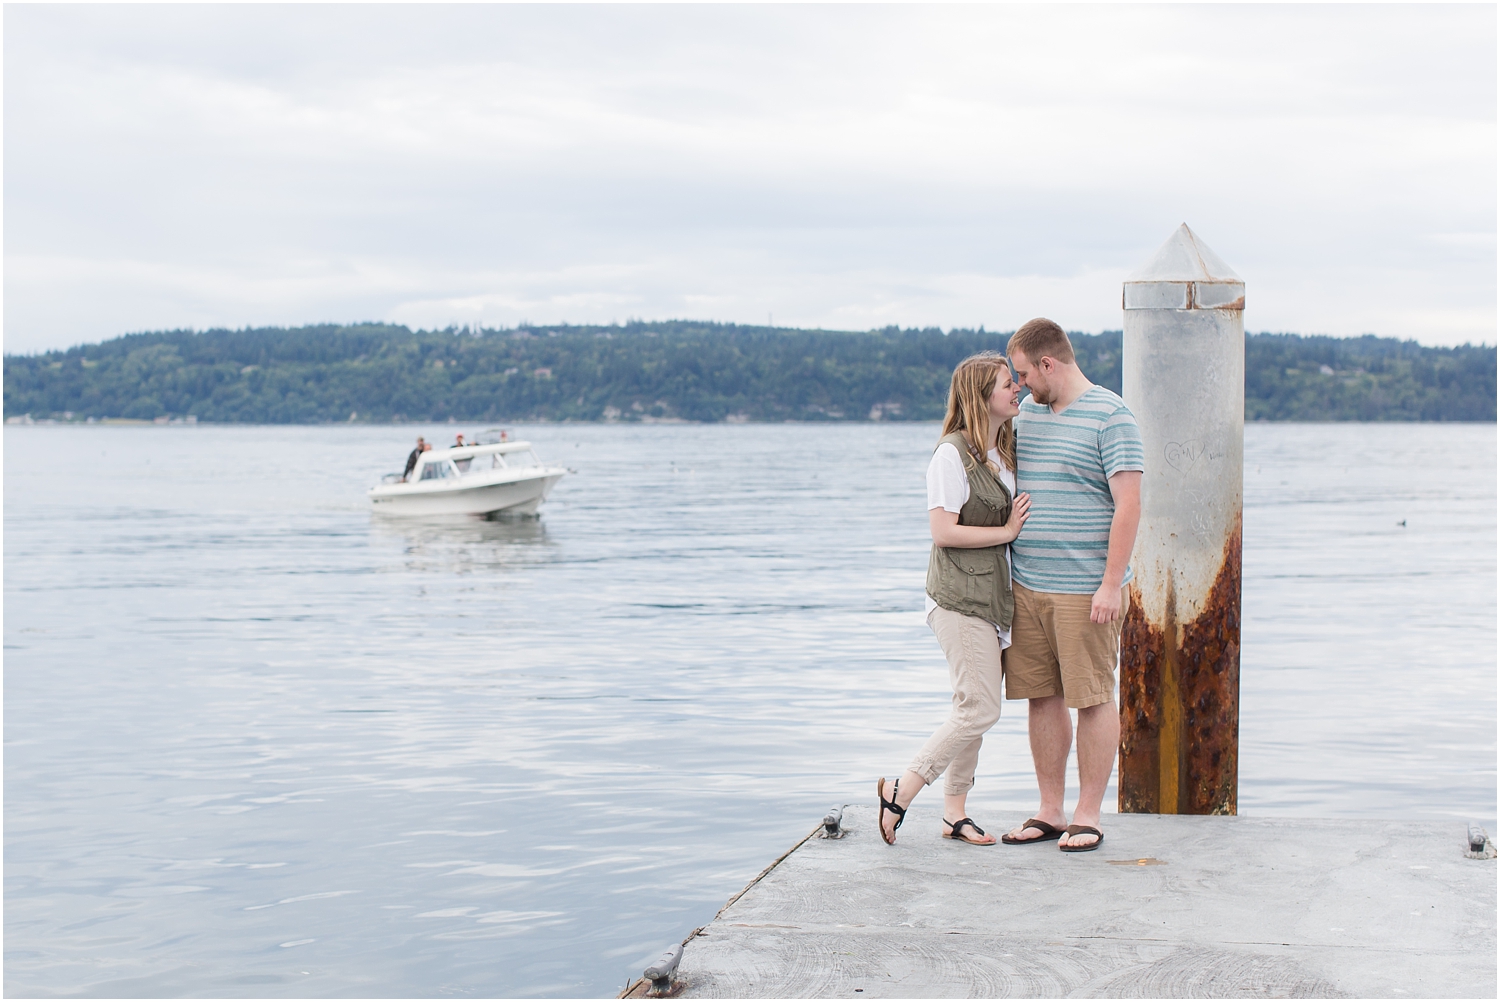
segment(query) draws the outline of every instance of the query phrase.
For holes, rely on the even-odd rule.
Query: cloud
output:
[[[1492,7],[1108,7],[63,6],[19,6],[6,11],[6,350],[35,350],[142,329],[373,319],[429,324],[676,317],[849,327],[885,324],[1006,327],[1041,313],[1084,331],[1119,326],[1119,282],[1184,219],[1249,281],[1249,328],[1396,335],[1437,343],[1495,339],[1495,14]]]

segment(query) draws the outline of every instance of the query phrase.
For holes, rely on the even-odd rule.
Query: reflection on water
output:
[[[549,541],[544,519],[534,516],[482,518],[464,515],[413,517],[377,516],[370,517],[370,539],[382,550],[394,543],[401,548],[400,568],[415,571],[445,571],[462,574],[483,570],[495,570],[549,562],[560,558],[561,550]]]
[[[575,468],[535,519],[374,519],[362,491],[403,457],[416,428],[7,428],[5,694],[6,990],[9,995],[272,996],[608,995],[713,911],[837,802],[865,799],[873,777],[899,768],[947,711],[947,669],[920,616],[927,549],[922,471],[937,429],[924,425],[548,427],[527,430],[545,458]],[[1495,426],[1343,426],[1247,428],[1241,811],[1299,816],[1493,818],[1495,807]],[[971,811],[985,827],[1022,819],[1034,807],[1023,711],[1011,705],[987,739]],[[936,838],[938,806],[919,803],[903,833]],[[55,466],[58,450],[89,461]]]

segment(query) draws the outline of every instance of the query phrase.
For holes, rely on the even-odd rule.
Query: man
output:
[[[1120,729],[1115,690],[1121,631],[1128,601],[1129,564],[1140,516],[1140,488],[1144,462],[1142,441],[1134,416],[1119,396],[1090,382],[1080,370],[1067,334],[1053,321],[1038,318],[1023,324],[1009,340],[1008,352],[1019,383],[1031,392],[1017,419],[1017,491],[1032,495],[1031,516],[1012,546],[1015,606],[1012,645],[1004,654],[1005,697],[1029,700],[1028,731],[1040,793],[1038,814],[1003,838],[1007,845],[1058,839],[1062,851],[1091,851],[1104,842],[1099,826],[1101,801],[1113,769]],[[1071,826],[1063,809],[1067,759],[1074,739],[1070,707],[1078,714],[1077,742],[1080,791]]]
[[[416,441],[416,446],[408,456],[402,476],[402,482],[406,482],[413,470],[421,453],[430,448],[425,441],[423,437],[419,436]]]

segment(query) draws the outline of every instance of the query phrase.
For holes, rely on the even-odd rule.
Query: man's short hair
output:
[[[1072,363],[1075,359],[1074,351],[1065,331],[1053,321],[1043,318],[1035,318],[1020,326],[1007,342],[1007,353],[1012,354],[1019,350],[1033,363],[1039,362],[1045,355],[1061,362]]]

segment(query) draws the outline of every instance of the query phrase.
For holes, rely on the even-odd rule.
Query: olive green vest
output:
[[[983,548],[944,548],[933,544],[926,581],[927,594],[942,608],[989,621],[1006,630],[1011,627],[1014,604],[1005,544]],[[941,439],[938,445],[951,444],[958,450],[969,480],[970,496],[959,512],[958,524],[969,526],[999,526],[1008,523],[1012,508],[1012,495],[986,464],[976,459],[962,433],[957,432]]]

